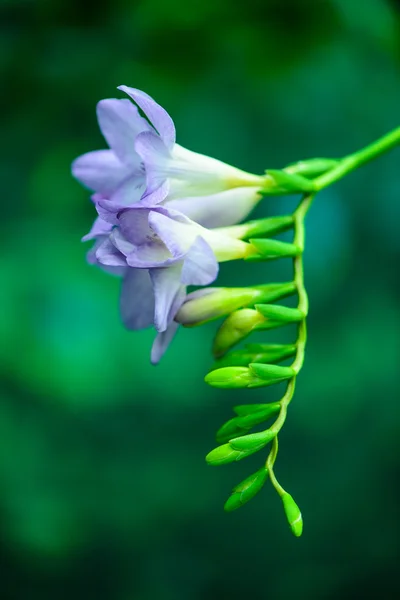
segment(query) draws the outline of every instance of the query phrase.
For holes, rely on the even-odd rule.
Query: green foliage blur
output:
[[[320,194],[307,219],[306,281],[310,297],[309,341],[305,365],[284,431],[275,472],[302,508],[305,525],[302,539],[294,539],[287,527],[280,500],[269,484],[251,503],[229,515],[221,510],[233,486],[261,465],[257,454],[236,465],[209,468],[203,458],[215,445],[214,433],[231,415],[232,405],[274,397],[271,390],[225,392],[209,388],[202,380],[212,362],[210,351],[215,324],[180,332],[159,367],[148,363],[153,332],[125,332],[118,318],[118,280],[85,264],[86,245],[80,242],[95,216],[88,192],[70,177],[70,162],[81,153],[105,147],[94,116],[98,99],[122,96],[115,88],[119,83],[143,89],[160,102],[175,119],[179,144],[256,173],[314,156],[339,157],[361,147],[398,125],[400,120],[400,2],[393,0],[122,0],[1,0],[0,68],[3,82],[1,139],[2,227],[0,263],[1,296],[0,499],[0,554],[1,598],[5,600],[188,600],[294,598],[318,599],[396,598],[399,539],[399,494],[400,234],[400,150],[396,150]],[[238,264],[222,266],[220,283],[234,286],[285,280],[291,267],[280,262],[269,265]],[[267,198],[254,216],[277,215],[293,208],[296,199]]]

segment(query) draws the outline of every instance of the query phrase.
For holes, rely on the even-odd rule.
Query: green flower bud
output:
[[[230,512],[239,508],[245,504],[255,496],[262,488],[268,476],[268,470],[263,466],[262,468],[248,477],[243,481],[234,487],[231,495],[226,502],[224,508],[225,511]]]
[[[236,450],[231,447],[229,443],[220,446],[211,451],[206,457],[206,462],[211,465],[216,466],[238,461],[249,456],[257,451],[262,448],[265,444],[254,445],[246,449],[240,450]]]
[[[249,261],[272,260],[281,258],[294,257],[301,254],[301,250],[297,245],[276,240],[273,239],[251,238],[250,242],[254,248],[254,253],[246,255],[245,260]]]
[[[236,461],[241,452],[234,450],[229,444],[225,444],[216,448],[209,453],[206,457],[206,461],[208,464],[216,466],[230,463],[231,462]]]
[[[257,411],[249,413],[250,414],[235,417],[226,422],[217,432],[217,441],[221,443],[229,441],[233,438],[244,435],[254,426],[264,422],[280,410],[280,402],[277,402],[264,405],[259,405],[263,407],[263,408]]]
[[[236,450],[240,450],[247,451],[254,449],[260,449],[269,443],[277,434],[277,432],[269,428],[268,430],[260,432],[247,435],[230,440],[229,445],[232,449]]]
[[[292,532],[296,537],[300,537],[302,533],[303,527],[303,522],[301,513],[299,508],[291,495],[286,492],[281,496],[285,513]]]
[[[276,321],[282,321],[282,323],[292,323],[301,321],[305,318],[305,314],[299,309],[276,305],[270,304],[256,304],[255,307],[266,319],[270,319]]]
[[[296,353],[296,345],[284,345],[250,344],[244,349],[230,352],[213,364],[213,369],[229,366],[247,366],[251,363],[270,363],[279,362],[295,355]]]
[[[247,309],[245,308],[234,312],[223,322],[216,335],[213,346],[213,352],[215,357],[220,357],[232,347],[246,337],[258,326],[265,321],[264,317],[257,311],[253,309]]]
[[[248,344],[246,347],[246,351],[256,356],[260,356],[264,359],[262,360],[257,359],[250,362],[261,363],[259,362],[272,363],[282,361],[295,355],[297,350],[297,344]]]
[[[238,425],[243,428],[249,428],[264,422],[272,416],[276,414],[280,411],[281,407],[280,402],[273,402],[268,404],[263,408],[255,412],[245,415],[238,417],[236,417]]]
[[[294,369],[290,367],[274,365],[267,364],[251,363],[249,367],[256,377],[262,379],[270,385],[280,382],[293,377],[296,373]]]
[[[265,403],[263,404],[248,404],[235,406],[233,409],[235,413],[239,416],[245,416],[264,409],[269,405]]]
[[[220,317],[233,312],[238,309],[252,305],[256,302],[269,302],[283,298],[294,293],[296,289],[294,282],[279,284],[269,284],[246,288],[208,288],[196,291],[188,295],[186,300],[176,315],[175,320],[187,326],[201,325],[203,323]]]
[[[214,370],[208,373],[205,378],[205,382],[214,387],[224,389],[247,388],[249,384],[257,382],[258,378],[254,375],[250,369],[245,367],[226,367]]]

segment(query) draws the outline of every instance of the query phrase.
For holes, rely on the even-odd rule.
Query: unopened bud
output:
[[[236,344],[246,337],[258,326],[266,320],[257,310],[251,309],[242,309],[234,312],[223,322],[216,335],[213,346],[213,352],[215,357],[221,356]]]
[[[239,508],[245,504],[255,496],[262,488],[268,476],[268,470],[264,467],[263,467],[248,477],[234,488],[231,495],[226,502],[224,508],[225,511],[230,512]]]
[[[296,537],[300,537],[302,533],[303,527],[303,522],[301,512],[299,508],[291,495],[286,492],[281,496],[285,513],[290,527],[292,532]]]
[[[245,307],[252,306],[256,303],[271,302],[285,297],[295,293],[296,289],[294,282],[288,282],[286,283],[275,283],[251,287],[235,288],[209,288],[201,289],[189,294],[175,317],[176,321],[186,326],[195,326],[231,313],[236,310]]]

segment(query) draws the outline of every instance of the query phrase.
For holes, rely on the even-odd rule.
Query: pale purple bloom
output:
[[[201,286],[209,285],[216,279],[218,272],[218,262],[242,257],[248,253],[249,245],[243,242],[202,227],[178,211],[161,206],[150,209],[138,206],[122,210],[115,218],[115,227],[104,221],[102,227],[99,218],[95,224],[99,232],[113,227],[108,235],[101,235],[95,247],[95,255],[97,263],[108,269],[125,269],[120,302],[121,315],[124,323],[129,329],[140,329],[154,324],[159,333],[152,351],[152,361],[157,363],[177,328],[174,318],[186,297],[186,289],[188,285]]]
[[[244,257],[250,245],[211,229],[233,225],[243,220],[259,201],[264,178],[249,174],[209,157],[192,152],[176,144],[174,123],[166,111],[145,93],[125,86],[120,86],[142,111],[146,119],[129,99],[109,99],[100,101],[97,106],[98,123],[110,149],[90,152],[76,159],[72,166],[73,175],[93,192],[92,199],[99,215],[84,240],[96,240],[88,255],[88,261],[99,266],[105,270],[123,277],[120,304],[122,320],[128,329],[139,329],[154,325],[158,332],[152,351],[152,362],[158,362],[179,326],[173,319],[186,298],[186,287],[190,285],[205,286],[213,282],[218,275],[218,262]]]
[[[148,121],[140,115],[136,106],[127,99],[108,99],[100,101],[97,106],[97,115],[100,128],[110,148],[87,153],[76,159],[72,166],[73,175],[86,186],[95,192],[94,200],[102,199],[120,206],[131,206],[139,202],[144,206],[153,206],[165,200],[167,196],[171,199],[186,198],[190,196],[207,196],[235,188],[260,188],[265,178],[244,172],[220,161],[185,149],[175,142],[175,126],[169,114],[149,96],[142,91],[124,86],[118,88],[130,96],[147,117]]]

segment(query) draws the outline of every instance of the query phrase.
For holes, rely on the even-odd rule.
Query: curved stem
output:
[[[361,150],[347,156],[340,160],[338,165],[329,171],[318,177],[314,181],[315,191],[318,191],[330,185],[356,169],[396,146],[400,144],[400,127],[399,127],[370,144]]]
[[[314,199],[315,194],[310,194],[303,197],[293,216],[294,218],[294,243],[301,249],[301,253],[293,259],[294,271],[294,281],[296,285],[299,300],[298,307],[305,315],[304,319],[298,324],[298,335],[296,344],[297,348],[295,358],[291,366],[295,370],[296,375],[289,381],[284,395],[280,402],[281,406],[279,415],[271,429],[278,433],[281,429],[286,419],[287,413],[287,408],[293,397],[295,389],[297,374],[302,367],[304,359],[307,336],[306,318],[308,311],[308,298],[304,283],[304,276],[303,255],[305,240],[305,228],[304,223],[305,217]],[[279,485],[273,472],[273,466],[276,459],[278,448],[277,436],[273,441],[271,451],[267,459],[266,466],[270,472],[270,477],[273,484],[278,493],[283,493],[283,488]]]

